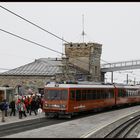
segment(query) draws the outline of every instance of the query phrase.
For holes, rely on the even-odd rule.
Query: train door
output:
[[[83,106],[81,101],[82,97],[82,90],[80,89],[76,89],[75,92],[75,99],[74,110],[75,112],[79,112],[83,110]]]
[[[76,101],[76,93],[75,95],[76,90],[74,89],[69,89],[69,95],[70,93],[69,99],[68,108],[69,112],[74,112],[74,108]]]

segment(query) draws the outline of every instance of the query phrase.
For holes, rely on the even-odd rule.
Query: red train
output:
[[[140,86],[138,85],[132,86],[118,85],[112,84],[114,85],[105,85],[99,84],[101,85],[81,84],[49,84],[45,86],[44,91],[44,98],[43,109],[44,111],[46,116],[54,117],[55,116],[59,116],[57,117],[64,115],[68,117],[69,119],[73,115],[78,113],[79,112],[93,110],[99,110],[105,108],[110,108],[122,105],[133,104],[139,104],[140,102]]]

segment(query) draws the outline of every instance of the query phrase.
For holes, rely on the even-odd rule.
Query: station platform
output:
[[[7,118],[6,116],[5,118],[5,122],[1,122],[2,117],[1,112],[0,110],[0,125],[10,124],[11,123],[24,121],[28,120],[37,119],[38,118],[39,119],[45,117],[45,113],[44,112],[40,113],[39,112],[36,116],[33,111],[31,115],[30,115],[27,113],[26,112],[27,117],[23,117],[25,116],[23,114],[22,119],[19,119],[18,113],[16,113],[16,116],[11,116],[9,115],[10,113],[9,111],[8,114]]]
[[[120,110],[116,110],[102,113],[100,113],[90,116],[77,119],[61,123],[43,127],[27,131],[18,133],[11,135],[4,136],[3,138],[86,138],[96,132],[100,129],[110,124],[111,123],[129,115],[140,111],[140,106],[132,106],[134,107],[125,108]],[[45,113],[41,113],[39,117],[39,115],[35,116],[32,112],[32,116],[30,116],[28,115],[25,119],[23,116],[23,119],[19,119],[18,116],[11,116],[13,117],[8,116],[6,119],[6,122],[0,122],[0,125],[8,123],[26,120],[43,117],[45,116]],[[139,134],[138,138],[140,136]]]

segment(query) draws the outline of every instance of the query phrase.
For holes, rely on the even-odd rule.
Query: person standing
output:
[[[25,100],[24,101],[27,112],[28,114],[29,112],[29,97],[26,97],[25,95]]]
[[[9,104],[5,98],[6,107],[5,105],[5,115],[7,118],[8,114]]]
[[[17,105],[17,107],[19,114],[19,119],[22,119],[22,113],[26,118],[27,116],[25,112],[26,108],[23,100],[20,100]]]
[[[0,108],[2,112],[2,120],[0,121],[5,122],[5,111],[7,106],[6,103],[6,99],[5,100],[4,98],[0,104]]]
[[[33,97],[31,103],[30,108],[31,106],[29,115],[31,115],[32,111],[34,111],[34,114],[37,115],[36,108],[36,104],[35,97]]]
[[[16,114],[15,101],[16,100],[12,100],[10,103],[11,113],[10,111],[10,116],[12,116],[12,113],[14,117]]]

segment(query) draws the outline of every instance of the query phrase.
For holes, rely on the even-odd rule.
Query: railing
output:
[[[109,68],[122,67],[133,66],[140,65],[140,60],[133,60],[131,61],[127,61],[112,63],[103,64],[102,63],[101,68]]]

